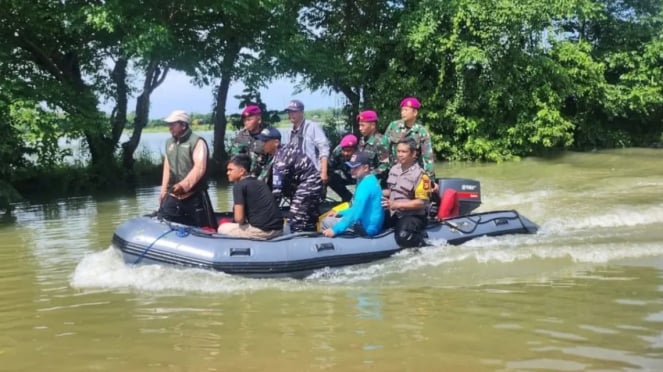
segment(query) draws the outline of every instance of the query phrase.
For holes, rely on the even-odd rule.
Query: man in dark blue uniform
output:
[[[256,138],[263,142],[264,153],[274,154],[274,162],[272,166],[273,178],[273,193],[278,202],[283,197],[290,198],[290,207],[287,218],[291,232],[308,231],[315,231],[319,213],[319,207],[323,188],[320,174],[311,158],[296,146],[290,146],[280,147],[281,134],[276,128],[265,128]]]

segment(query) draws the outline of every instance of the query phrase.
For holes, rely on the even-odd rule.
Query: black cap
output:
[[[271,127],[267,127],[269,128],[264,128],[256,137],[256,139],[263,141],[264,141],[272,139],[277,139],[281,140],[281,135],[280,131],[275,128]]]
[[[351,168],[355,168],[361,165],[370,165],[371,161],[370,155],[366,152],[355,152],[357,153],[353,154],[349,161],[345,162],[346,165]]]

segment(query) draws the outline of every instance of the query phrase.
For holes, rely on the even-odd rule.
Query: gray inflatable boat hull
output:
[[[164,264],[209,269],[237,275],[253,277],[287,277],[302,278],[319,269],[366,263],[389,257],[402,249],[396,244],[393,231],[389,230],[375,237],[362,237],[352,234],[345,234],[332,238],[327,238],[318,233],[302,233],[290,234],[267,241],[229,237],[145,216],[129,220],[119,226],[115,232],[112,241],[115,248],[121,251],[125,262],[129,264]],[[512,210],[471,214],[429,224],[427,228],[428,239],[437,243],[443,241],[455,245],[482,236],[497,236],[511,234],[535,234],[539,226]]]

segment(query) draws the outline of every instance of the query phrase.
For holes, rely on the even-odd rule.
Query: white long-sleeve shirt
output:
[[[293,129],[293,133],[291,133],[290,142],[291,142],[299,135],[298,130],[303,130],[302,135],[303,142],[301,145],[302,151],[313,160],[317,170],[320,170],[320,159],[325,158],[329,158],[330,152],[330,144],[320,124],[314,121],[304,119],[297,129]]]

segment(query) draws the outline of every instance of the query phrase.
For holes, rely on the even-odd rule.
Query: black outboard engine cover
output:
[[[444,195],[445,190],[451,189],[456,191],[455,195],[459,203],[459,215],[467,215],[480,206],[481,200],[480,182],[476,180],[457,178],[439,178],[437,180],[439,188],[439,194],[442,199]]]

